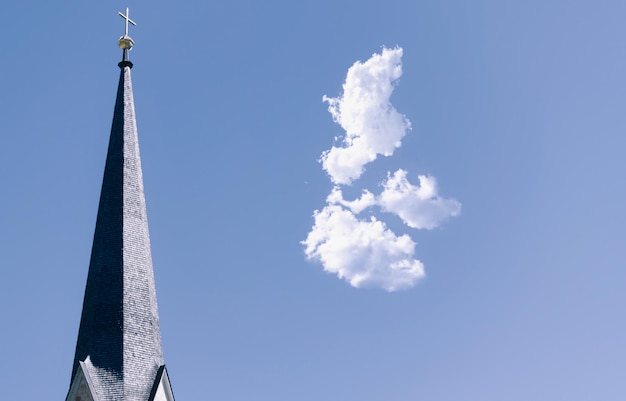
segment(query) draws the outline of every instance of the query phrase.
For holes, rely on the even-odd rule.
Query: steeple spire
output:
[[[174,400],[163,359],[149,236],[131,78],[132,63],[128,59],[128,52],[134,43],[125,30],[126,34],[118,41],[124,51],[123,60],[118,64],[121,69],[97,218],[70,387],[66,401],[131,401]],[[134,22],[128,18],[128,8],[125,15],[126,24]]]

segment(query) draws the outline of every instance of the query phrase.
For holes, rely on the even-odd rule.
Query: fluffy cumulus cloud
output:
[[[382,183],[383,191],[377,196],[365,189],[360,197],[352,201],[345,200],[340,187],[334,187],[327,199],[328,204],[338,204],[344,206],[357,215],[367,208],[377,205],[384,212],[395,214],[402,219],[403,223],[412,228],[419,229],[431,229],[435,228],[448,218],[460,214],[461,203],[454,199],[445,199],[439,196],[435,177],[422,175],[418,176],[419,185],[414,185],[409,182],[406,171],[399,169],[393,174],[388,173],[387,180]]]
[[[462,206],[456,199],[444,199],[439,196],[435,177],[419,175],[419,186],[414,186],[406,178],[407,172],[399,168],[393,175],[388,174],[387,181],[383,184],[384,189],[378,198],[377,203],[383,211],[397,214],[408,227],[419,229],[433,229],[449,217],[459,215]]]
[[[402,139],[410,127],[410,121],[395,109],[389,101],[396,83],[402,74],[401,61],[403,50],[397,47],[393,49],[382,48],[382,54],[375,54],[368,60],[364,62],[357,61],[348,71],[341,96],[334,98],[322,97],[329,105],[329,111],[334,119],[345,131],[345,136],[340,146],[334,146],[322,154],[321,161],[325,170],[335,184],[349,184],[363,173],[366,164],[375,160],[378,155],[391,156],[396,148],[400,147]]]
[[[373,217],[369,220],[360,220],[349,210],[335,204],[329,204],[320,211],[314,213],[315,224],[304,242],[306,255],[310,259],[318,259],[322,263],[324,270],[336,274],[350,283],[353,287],[380,287],[388,291],[393,291],[410,287],[425,273],[421,262],[413,258],[416,243],[407,235],[398,236],[388,229],[385,224]]]
[[[335,274],[355,287],[380,287],[390,292],[411,287],[424,275],[424,266],[415,256],[416,244],[408,234],[397,235],[379,218],[372,215],[376,211],[398,216],[406,226],[415,229],[433,229],[445,220],[460,213],[461,204],[454,199],[446,199],[439,196],[435,176],[417,175],[418,184],[411,184],[404,169],[399,169],[393,174],[388,172],[377,195],[365,188],[360,197],[353,200],[345,200],[340,185],[350,185],[362,175],[365,166],[380,155],[391,156],[410,127],[410,121],[391,106],[390,97],[401,73],[402,48],[385,49],[379,54],[375,54],[366,62],[356,62],[348,71],[342,95],[336,98],[324,97],[334,121],[341,125],[346,132],[341,146],[334,146],[322,154],[321,163],[335,185],[327,198],[325,208],[314,212],[314,225],[303,243],[307,259],[321,262],[325,271]],[[367,209],[371,210],[367,217],[359,216]]]

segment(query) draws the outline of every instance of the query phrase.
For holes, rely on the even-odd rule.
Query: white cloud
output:
[[[376,205],[377,201],[375,196],[367,190],[363,191],[363,193],[361,197],[353,201],[348,201],[344,200],[342,191],[338,187],[334,187],[333,189],[327,198],[327,204],[339,204],[344,206],[350,209],[353,213],[358,214],[367,208],[371,206]]]
[[[345,83],[343,85],[343,95],[335,98],[322,97],[329,105],[328,109],[334,119],[346,132],[341,148],[334,146],[322,154],[321,161],[325,170],[335,184],[349,184],[363,173],[365,164],[374,161],[378,155],[391,156],[396,148],[401,146],[401,140],[410,128],[410,121],[390,104],[390,97],[394,89],[394,84],[402,74],[401,58],[403,52],[402,48],[397,47],[393,49],[382,48],[382,54],[375,54],[368,60],[364,62],[357,61],[348,71]]]
[[[388,174],[387,181],[383,183],[384,189],[376,201],[383,211],[398,215],[407,226],[418,229],[433,229],[446,219],[460,214],[461,203],[454,199],[444,199],[438,196],[436,177],[419,175],[419,186],[412,185],[406,178],[407,172],[399,168],[393,175]]]
[[[306,247],[305,252],[308,259],[321,261],[325,271],[333,273],[346,280],[354,287],[381,287],[389,292],[412,287],[418,279],[424,276],[423,264],[413,257],[416,243],[407,235],[398,236],[388,229],[385,224],[373,217],[368,221],[359,219],[350,211],[336,204],[329,204],[320,211],[315,211],[314,215],[315,223],[311,231],[302,243]]]
[[[352,201],[344,200],[342,190],[335,186],[327,199],[328,204],[339,204],[349,209],[355,214],[359,214],[368,207],[379,206],[382,211],[394,214],[400,217],[407,226],[418,229],[432,229],[448,218],[460,214],[461,203],[454,199],[444,199],[439,196],[436,178],[431,176],[418,175],[419,185],[412,185],[408,180],[406,171],[399,169],[392,175],[388,172],[386,181],[382,184],[384,188],[380,195],[376,196],[369,191],[365,189],[360,197]]]
[[[399,169],[392,175],[389,171],[378,196],[366,189],[354,200],[345,200],[340,185],[349,185],[363,174],[365,165],[375,160],[379,155],[391,156],[401,144],[401,140],[410,128],[410,121],[390,104],[390,98],[395,84],[402,74],[402,48],[383,48],[381,54],[375,54],[365,62],[356,62],[348,71],[342,95],[336,98],[323,97],[333,118],[346,132],[342,143],[322,153],[320,161],[335,186],[327,197],[325,208],[314,212],[314,225],[304,241],[306,258],[321,262],[325,271],[335,274],[355,287],[380,287],[390,292],[411,287],[424,275],[424,265],[414,257],[416,244],[408,234],[397,235],[386,226],[385,222],[374,216],[366,218],[358,216],[367,209],[376,207],[378,211],[397,215],[408,226],[415,229],[432,229],[448,218],[460,214],[461,204],[454,199],[444,199],[438,195],[437,181],[433,176],[419,175],[419,185],[412,185],[407,178],[407,171]]]

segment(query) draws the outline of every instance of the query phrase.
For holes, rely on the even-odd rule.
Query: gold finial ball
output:
[[[124,35],[118,40],[118,44],[120,48],[126,50],[130,50],[134,46],[134,42],[132,38],[130,36]]]

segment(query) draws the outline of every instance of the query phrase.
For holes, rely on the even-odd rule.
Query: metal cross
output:
[[[125,19],[125,36],[128,36],[129,21],[132,25],[136,26],[136,23],[129,18],[129,8],[126,8],[126,14],[122,14],[122,13],[118,11],[118,15]]]

